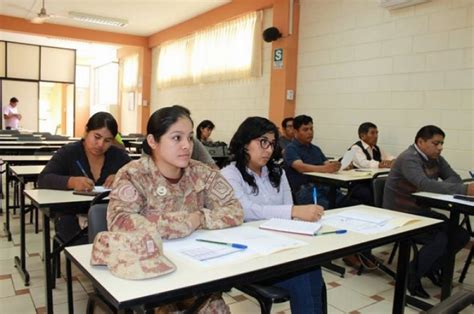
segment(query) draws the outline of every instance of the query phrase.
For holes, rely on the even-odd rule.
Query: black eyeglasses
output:
[[[291,124],[287,124],[285,128],[293,128],[293,125]]]
[[[259,139],[255,139],[258,140],[262,149],[267,149],[271,146],[272,149],[274,149],[276,144],[274,143],[276,142],[269,141],[269,140],[265,138],[261,138]]]

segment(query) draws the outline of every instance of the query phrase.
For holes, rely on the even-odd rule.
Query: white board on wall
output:
[[[39,80],[39,69],[40,51],[40,47],[38,46],[24,44],[12,43],[8,42],[6,46],[7,46],[7,56],[8,60],[7,67],[7,74],[9,78],[15,78],[26,79]]]
[[[14,97],[18,98],[19,102],[17,107],[19,112],[22,116],[20,123],[20,128],[21,128],[33,131],[37,131],[38,129],[38,91],[39,86],[37,82],[12,81],[10,80],[2,80],[2,102],[3,106],[8,105],[10,98]],[[3,107],[2,109],[2,118],[3,116]],[[3,126],[5,125],[3,121]]]
[[[40,79],[46,81],[52,81],[74,83],[75,65],[75,50],[57,48],[47,47],[41,47],[41,75]]]
[[[0,42],[0,77],[4,77],[5,75],[5,51],[6,47],[5,42]]]

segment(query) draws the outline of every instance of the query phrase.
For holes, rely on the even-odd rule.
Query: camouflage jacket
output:
[[[158,231],[162,237],[168,239],[185,237],[193,231],[188,217],[191,212],[200,211],[204,214],[200,228],[209,229],[219,229],[239,225],[243,223],[243,211],[239,202],[235,197],[232,188],[219,172],[199,162],[191,160],[189,166],[185,168],[182,178],[175,184],[170,183],[159,171],[151,157],[145,154],[141,159],[133,161],[126,165],[117,172],[110,197],[107,216],[109,231],[128,231],[144,229],[150,232]]]

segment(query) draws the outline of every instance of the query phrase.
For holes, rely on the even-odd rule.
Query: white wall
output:
[[[207,119],[213,121],[216,126],[211,136],[213,140],[223,141],[228,143],[239,125],[247,116],[261,116],[268,117],[268,113],[270,78],[270,70],[271,44],[263,43],[263,73],[262,77],[253,79],[234,81],[223,83],[207,84],[161,89],[156,89],[156,79],[154,73],[152,76],[151,107],[150,114],[162,107],[178,104],[185,106],[191,110],[193,120],[196,127],[202,120]],[[271,26],[272,20],[272,10],[265,10],[263,16],[263,29]],[[156,49],[154,49],[152,68],[156,67]]]
[[[357,127],[362,122],[371,121],[377,124],[380,132],[379,143],[387,151],[396,155],[412,143],[417,130],[423,125],[434,124],[443,128],[447,135],[443,154],[451,164],[463,177],[467,176],[466,170],[474,168],[474,151],[473,52],[473,0],[433,0],[428,3],[391,11],[380,7],[379,0],[301,0],[301,9],[296,108],[296,114],[306,113],[312,116],[315,121],[315,141],[327,155],[338,156],[357,139]]]

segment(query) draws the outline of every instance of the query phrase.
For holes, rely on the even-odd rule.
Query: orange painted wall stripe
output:
[[[123,45],[142,46],[147,46],[148,42],[148,38],[143,36],[139,36],[102,31],[92,30],[81,28],[46,23],[42,24],[33,24],[25,19],[1,15],[0,16],[0,29],[38,35],[48,35],[56,37],[71,38],[75,39]]]
[[[196,31],[216,24],[243,14],[249,12],[272,7],[275,0],[234,0],[230,3],[224,5],[181,23],[169,28],[154,34],[149,37],[149,46],[154,47],[166,41],[183,37]]]

